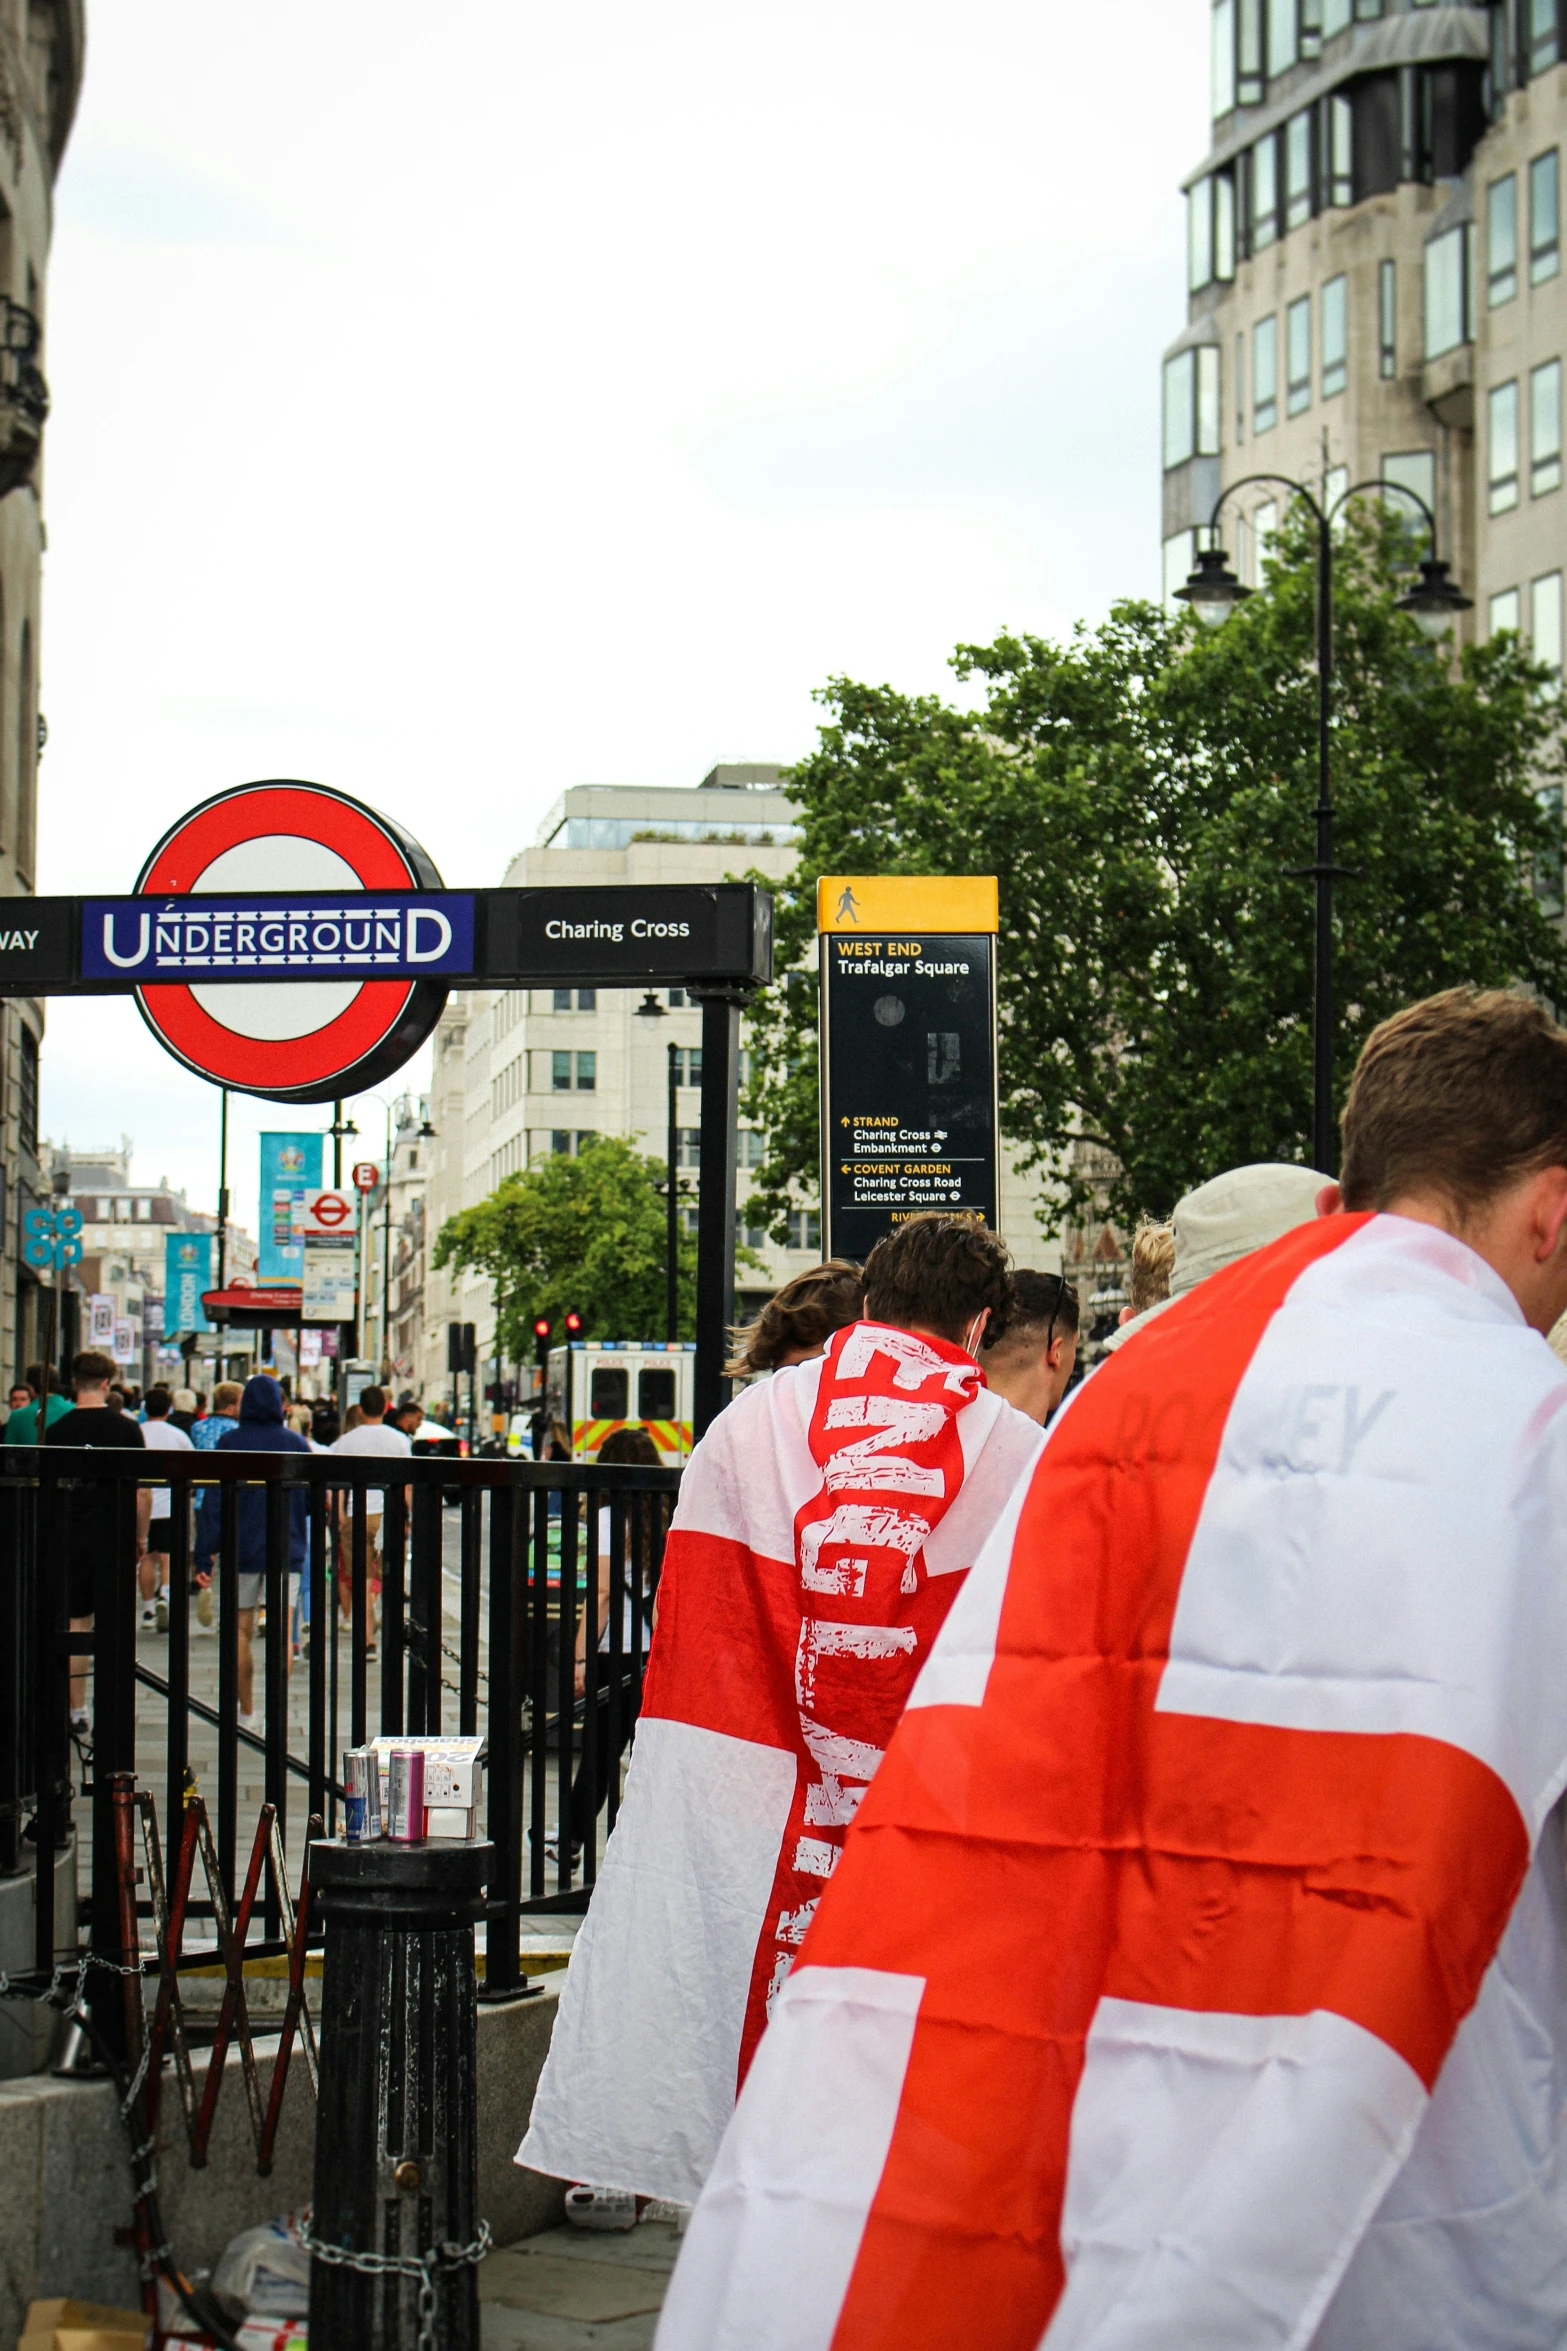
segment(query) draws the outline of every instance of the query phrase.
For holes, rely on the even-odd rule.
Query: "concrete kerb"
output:
[[[131,2172],[115,2094],[109,2083],[36,2076],[0,2083],[0,2345],[14,2345],[30,2300],[63,2294],[133,2308],[138,2292],[134,2252],[115,2238],[132,2218]],[[186,2271],[211,2267],[238,2230],[307,2205],[312,2193],[315,2106],[297,2049],[291,2063],[273,2174],[258,2178],[239,2058],[229,2056],[206,2169],[192,2170],[173,2071],[165,2069],[159,2116],[158,2177],[163,2216],[176,2259]],[[548,2048],[564,1972],[542,1978],[532,1998],[478,2010],[479,2134],[479,2207],[500,2246],[558,2225],[564,2214],[564,2183],[521,2169],[513,2162]],[[272,2058],[257,2053],[263,2102],[270,2086]]]

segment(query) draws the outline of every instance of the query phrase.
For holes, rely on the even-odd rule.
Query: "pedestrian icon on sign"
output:
[[[858,906],[854,896],[852,885],[846,885],[840,896],[834,920],[839,923],[858,923],[860,918]]]

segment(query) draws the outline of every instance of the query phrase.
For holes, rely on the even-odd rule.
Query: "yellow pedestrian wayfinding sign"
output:
[[[999,887],[995,877],[826,876],[817,883],[821,994],[822,1191],[825,1253],[863,1260],[877,1239],[913,1214],[933,1209],[996,1225],[999,1157],[995,961]]]

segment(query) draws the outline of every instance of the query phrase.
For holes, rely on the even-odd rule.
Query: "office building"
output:
[[[485,1198],[508,1176],[551,1154],[575,1154],[594,1133],[632,1136],[647,1155],[664,1159],[668,1126],[668,1047],[677,1049],[678,1170],[690,1192],[681,1212],[692,1232],[698,1216],[701,1008],[678,987],[653,990],[661,1018],[639,1012],[646,991],[562,987],[453,996],[436,1034],[428,1119],[436,1131],[423,1199],[423,1229],[432,1245],[448,1216]],[[715,883],[752,870],[781,883],[796,865],[795,813],[774,764],[724,764],[690,789],[587,784],[571,788],[548,810],[534,845],[513,859],[504,876],[507,885]],[[760,1262],[737,1270],[736,1312],[745,1318],[792,1275],[819,1261],[822,1236],[814,1186],[788,1214],[788,1244],[781,1247],[743,1215],[764,1144],[742,1113],[737,1156],[738,1238]],[[425,1268],[419,1385],[430,1399],[451,1395],[446,1336],[449,1322],[475,1324],[481,1386],[496,1376],[493,1302],[488,1282]],[[1059,1265],[1059,1249],[1042,1241],[1035,1215],[1039,1180],[1019,1175],[1008,1153],[1001,1178],[1002,1227],[1021,1263]],[[636,1338],[665,1334],[628,1331],[594,1335]]]
[[[1188,326],[1165,355],[1163,385],[1163,526],[1166,594],[1183,582],[1220,493],[1249,474],[1278,472],[1333,498],[1358,483],[1386,484],[1421,531],[1420,504],[1433,514],[1440,553],[1475,606],[1459,629],[1465,640],[1518,628],[1538,658],[1559,669],[1563,648],[1563,355],[1567,348],[1567,282],[1561,269],[1562,163],[1567,6],[1554,0],[1216,0],[1211,12],[1213,83],[1211,149],[1188,183]],[[1228,499],[1219,535],[1248,584],[1256,584],[1288,491],[1264,482]]]
[[[55,185],[71,126],[81,81],[84,38],[83,0],[0,0],[0,899],[30,895],[37,887],[37,766],[45,732],[39,697],[42,551],[41,448],[49,402],[44,370],[45,298]],[[0,1351],[18,1368],[37,1352],[39,1277],[21,1261],[21,1217],[48,1196],[39,1149],[39,1055],[44,1007],[34,999],[0,1002],[0,1256],[11,1270],[0,1288]]]

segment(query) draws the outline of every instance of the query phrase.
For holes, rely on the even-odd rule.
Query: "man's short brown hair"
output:
[[[894,1327],[924,1327],[958,1344],[976,1315],[989,1308],[988,1341],[1004,1332],[1014,1299],[1007,1247],[995,1232],[976,1222],[933,1211],[908,1217],[872,1247],[864,1269],[866,1317]]]
[[[1009,1316],[997,1339],[992,1340],[987,1329],[983,1353],[1008,1359],[1047,1347],[1058,1335],[1064,1338],[1077,1335],[1080,1322],[1079,1296],[1074,1286],[1060,1274],[1048,1274],[1028,1269],[1015,1269],[1012,1275],[1013,1301]]]
[[[72,1364],[73,1383],[77,1387],[110,1385],[118,1376],[116,1365],[111,1358],[98,1350],[84,1350],[76,1355]]]
[[[1360,1055],[1344,1115],[1343,1204],[1350,1210],[1382,1209],[1407,1195],[1439,1196],[1462,1215],[1481,1206],[1510,1184],[1548,1165],[1567,1166],[1567,1034],[1537,1001],[1512,993],[1461,988],[1440,993],[1400,1012],[1374,1030]]]

